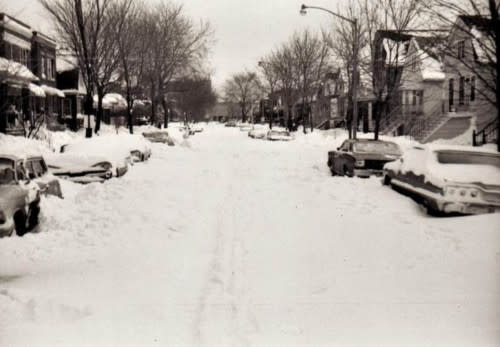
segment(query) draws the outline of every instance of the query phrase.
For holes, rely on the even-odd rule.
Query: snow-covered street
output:
[[[125,176],[99,184],[80,185],[61,181],[65,200],[52,197],[43,200],[39,232],[0,240],[0,346],[346,346],[378,345],[495,346],[500,340],[500,214],[447,218],[430,217],[413,201],[382,185],[379,179],[332,177],[326,164],[327,151],[336,148],[341,140],[332,133],[316,132],[285,143],[250,139],[237,129],[210,124],[205,130],[174,147],[154,143],[151,160],[134,165]]]

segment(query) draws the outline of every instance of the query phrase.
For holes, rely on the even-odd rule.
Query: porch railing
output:
[[[473,130],[472,138],[472,142],[473,146],[480,146],[489,143],[493,142],[497,140],[498,130],[498,121],[495,117],[491,122],[487,124],[479,131]]]

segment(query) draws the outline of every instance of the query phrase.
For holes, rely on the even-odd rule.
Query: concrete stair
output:
[[[457,137],[463,134],[472,127],[472,121],[473,117],[469,114],[463,114],[457,115],[455,114],[451,116],[449,114],[443,117],[443,121],[438,124],[422,134],[421,137],[417,140],[423,143],[426,143],[441,139],[452,139]]]

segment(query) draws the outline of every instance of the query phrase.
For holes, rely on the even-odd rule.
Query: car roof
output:
[[[0,154],[0,158],[7,159],[15,161],[22,159],[21,157],[14,155],[4,154]]]

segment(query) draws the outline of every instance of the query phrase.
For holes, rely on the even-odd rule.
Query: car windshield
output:
[[[390,142],[372,141],[368,141],[364,142],[360,142],[354,143],[354,152],[373,153],[382,153],[387,154],[400,155],[401,153],[399,146],[394,143]]]
[[[439,163],[444,164],[460,164],[481,165],[485,165],[494,166],[500,169],[500,156],[496,154],[492,153],[471,152],[455,151],[437,151],[437,159]]]

